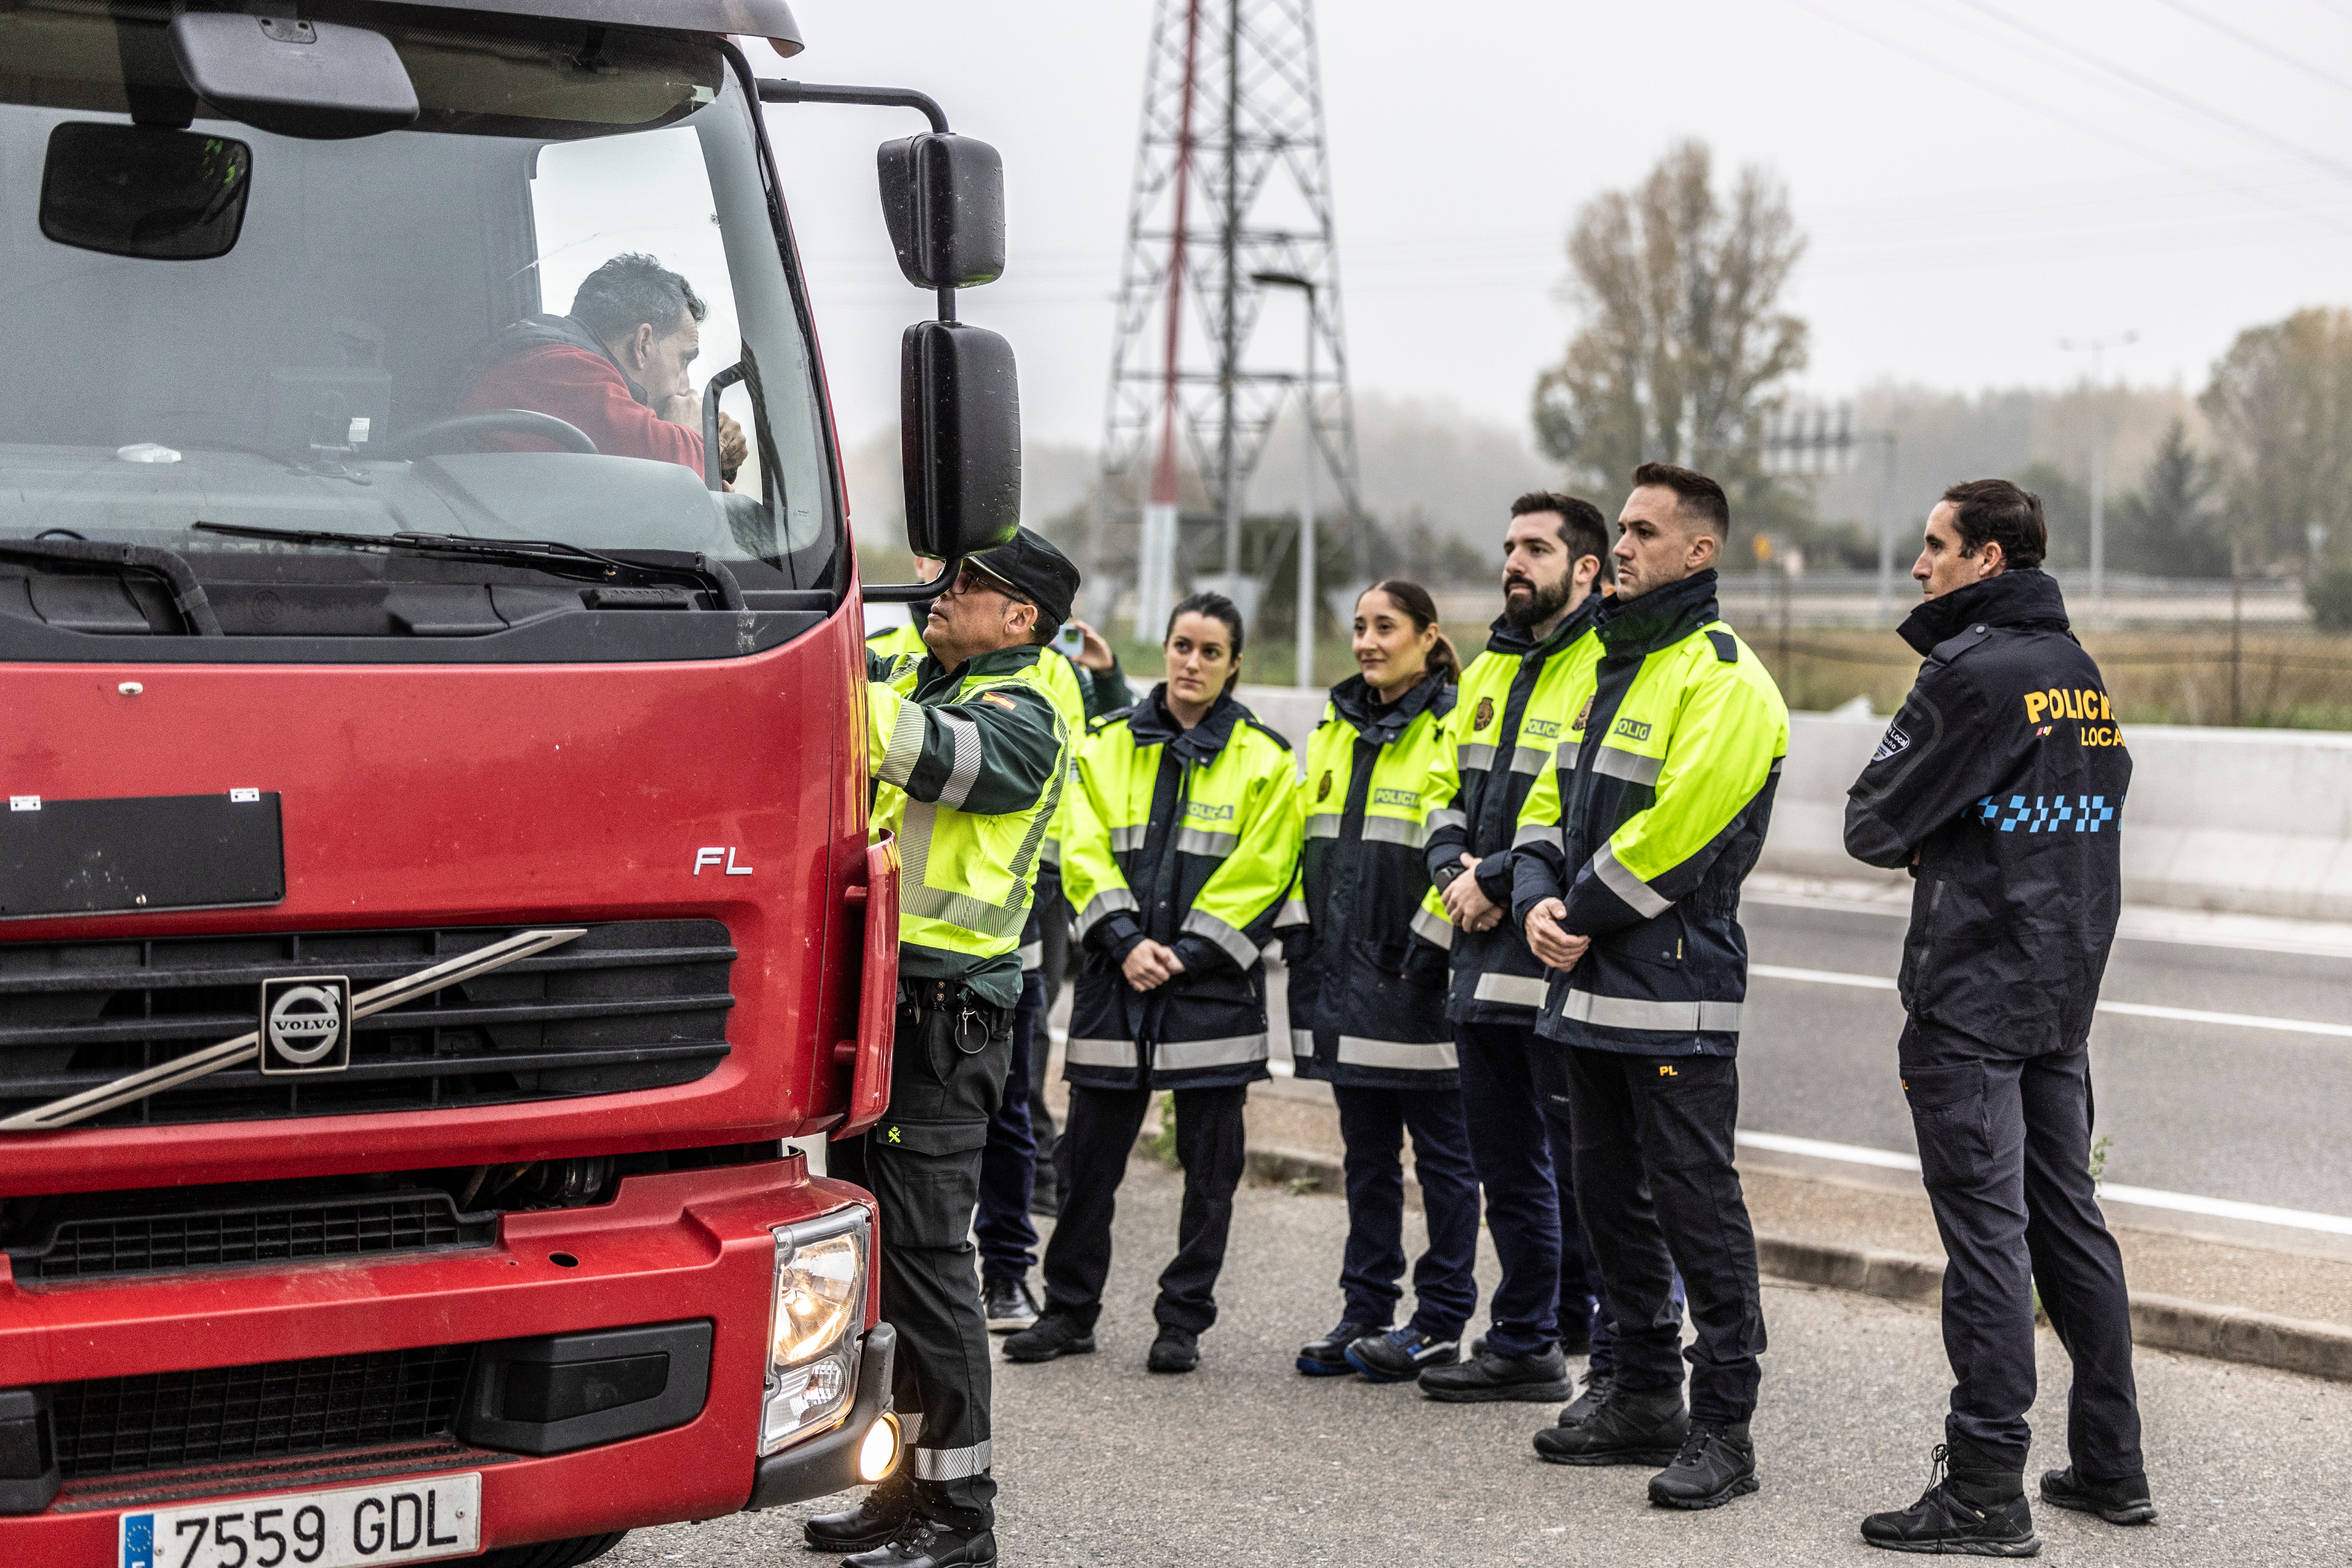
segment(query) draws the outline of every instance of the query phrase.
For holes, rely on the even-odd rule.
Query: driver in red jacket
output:
[[[709,308],[686,279],[646,254],[623,254],[606,262],[582,282],[568,315],[534,315],[509,326],[491,342],[486,363],[459,402],[460,414],[519,407],[560,418],[587,435],[600,454],[676,463],[704,473],[703,407],[689,374],[699,349],[699,325]],[[721,475],[730,479],[745,456],[746,440],[736,420],[720,416]],[[553,441],[500,431],[481,437],[493,450],[559,450]]]

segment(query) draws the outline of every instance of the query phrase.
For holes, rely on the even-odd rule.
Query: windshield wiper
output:
[[[215,637],[225,635],[216,615],[192,568],[180,555],[162,548],[79,539],[0,540],[0,558],[66,562],[153,574],[164,579],[173,591],[173,602],[192,634]]]
[[[383,535],[277,528],[196,521],[194,531],[293,543],[335,545],[362,549],[401,550],[425,555],[520,566],[572,580],[619,586],[693,585],[712,593],[725,610],[743,610],[746,606],[739,582],[723,562],[698,552],[651,551],[601,552],[559,541],[488,539],[422,532],[398,532]]]

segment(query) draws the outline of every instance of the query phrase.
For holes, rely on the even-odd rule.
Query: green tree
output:
[[[1598,195],[1580,210],[1567,245],[1573,273],[1569,291],[1586,317],[1559,364],[1540,375],[1532,408],[1538,445],[1582,483],[1605,495],[1621,494],[1633,465],[1659,459],[1704,469],[1723,482],[1747,522],[1786,521],[1800,504],[1762,471],[1754,442],[1762,419],[1784,403],[1786,382],[1807,364],[1807,324],[1780,307],[1780,295],[1804,247],[1782,185],[1761,166],[1744,169],[1726,197],[1717,195],[1706,144],[1690,140],[1673,147],[1638,187]]]
[[[2352,554],[2352,308],[2306,308],[2280,321],[2243,331],[2218,363],[2200,402],[2221,440],[2225,468],[2227,526],[2260,557],[2305,556],[2308,527],[2321,527],[2337,561]]]
[[[2230,552],[2218,511],[2210,503],[2219,480],[2215,463],[2190,445],[2183,420],[2175,419],[2167,430],[2137,492],[2119,499],[2110,530],[2108,558],[2119,568],[2168,577],[2225,576],[2230,569]]]
[[[2063,469],[2045,459],[2036,459],[2010,476],[2014,482],[2041,499],[2048,536],[2044,566],[2053,569],[2071,569],[2086,566],[2089,557],[2089,495],[2087,487],[2070,478]]]

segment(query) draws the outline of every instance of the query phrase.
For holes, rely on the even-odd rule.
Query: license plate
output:
[[[480,1546],[480,1475],[469,1473],[325,1491],[291,1493],[121,1515],[119,1568],[352,1568],[356,1565],[415,1563],[477,1553]]]

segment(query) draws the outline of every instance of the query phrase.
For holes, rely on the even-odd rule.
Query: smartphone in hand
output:
[[[1084,632],[1074,624],[1066,622],[1053,639],[1052,645],[1055,649],[1075,661],[1084,649]]]

